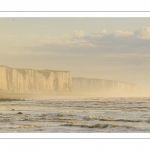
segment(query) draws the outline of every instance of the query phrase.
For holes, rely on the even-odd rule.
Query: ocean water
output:
[[[61,97],[53,98],[46,99],[27,99],[23,101],[0,101],[0,132],[9,133],[19,133],[17,132],[25,133],[23,132],[32,133],[71,133],[108,133],[144,133],[150,133],[150,98],[122,98],[90,97]]]

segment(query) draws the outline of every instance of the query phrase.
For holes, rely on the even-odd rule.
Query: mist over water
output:
[[[22,101],[0,101],[0,132],[9,132],[7,133],[16,132],[25,132],[32,133],[36,132],[41,133],[41,132],[52,133],[61,133],[70,132],[79,133],[112,132],[114,133],[119,132],[150,132],[150,98],[135,97],[122,97],[118,98],[114,97],[83,97],[75,97],[70,96],[66,97],[52,97],[48,99],[30,99]]]
[[[80,18],[76,17],[70,18],[61,18],[57,17],[47,18],[10,18],[6,18],[0,18],[1,22],[0,27],[0,60],[0,132],[44,132],[48,133],[57,132],[88,132],[144,132],[150,132],[150,127],[150,66],[150,18],[128,18],[90,17]]]

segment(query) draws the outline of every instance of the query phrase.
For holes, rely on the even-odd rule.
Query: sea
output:
[[[150,133],[150,98],[146,97],[85,97],[52,97],[45,99],[33,99],[11,100],[0,100],[0,133]]]

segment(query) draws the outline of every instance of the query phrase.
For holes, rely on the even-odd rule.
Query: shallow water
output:
[[[0,132],[9,132],[7,133],[16,132],[25,132],[32,133],[36,132],[41,133],[41,132],[52,133],[57,133],[55,132],[64,133],[68,132],[79,133],[77,132],[84,133],[93,133],[102,132],[107,133],[114,132],[112,133],[121,132],[119,133],[126,132],[132,133],[135,132],[150,132],[150,98],[110,98],[96,97],[92,98],[81,97],[75,98],[71,97],[67,98],[61,97],[63,98],[51,98],[48,100],[38,100],[14,101],[7,102],[3,101],[0,102]],[[24,114],[18,114],[18,112],[22,112]]]

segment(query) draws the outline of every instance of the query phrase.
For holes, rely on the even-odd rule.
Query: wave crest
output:
[[[123,118],[120,119],[108,117],[104,117],[94,116],[87,116],[83,117],[83,119],[89,121],[90,120],[94,120],[107,121],[116,121],[129,122],[142,122],[142,120],[130,119],[125,119],[127,118],[121,119]]]
[[[102,128],[100,129],[107,128],[121,127],[126,128],[137,128],[133,126],[129,126],[114,124],[102,124],[96,123],[98,124],[92,124],[81,122],[73,122],[71,123],[66,123],[61,125],[66,126],[74,126],[86,128]]]

